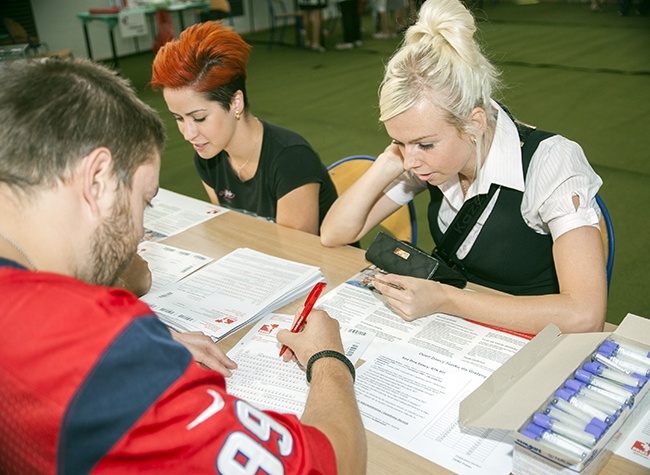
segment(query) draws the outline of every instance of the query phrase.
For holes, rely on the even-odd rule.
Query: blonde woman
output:
[[[417,23],[408,29],[404,42],[388,63],[380,90],[380,117],[392,141],[367,172],[334,203],[322,224],[320,241],[328,247],[354,242],[420,192],[430,192],[429,223],[434,241],[439,244],[448,233],[453,220],[465,203],[480,195],[488,195],[487,204],[448,262],[463,270],[469,281],[504,292],[499,294],[469,292],[433,281],[389,274],[381,279],[404,290],[376,282],[390,307],[408,321],[439,311],[518,331],[535,334],[552,322],[566,332],[601,331],[605,319],[607,290],[604,252],[598,226],[599,210],[594,198],[602,182],[591,168],[580,146],[564,137],[520,127],[492,97],[499,73],[482,53],[474,38],[475,24],[472,14],[457,0],[438,0],[423,3]]]

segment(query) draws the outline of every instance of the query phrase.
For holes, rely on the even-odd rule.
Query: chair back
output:
[[[376,158],[368,155],[357,155],[344,158],[337,161],[328,167],[329,174],[334,184],[339,195],[349,188],[355,181],[361,177],[372,164]],[[380,226],[398,239],[409,242],[414,246],[417,242],[417,226],[415,208],[413,201],[410,201],[380,223]]]
[[[39,40],[39,38],[29,35],[24,26],[14,19],[5,17],[3,21],[6,30],[15,44],[28,44],[31,51],[32,56],[37,57],[42,57],[49,56],[49,48],[47,43]],[[71,50],[64,50],[69,52],[70,57],[72,55]],[[62,56],[58,54],[55,56]]]
[[[23,26],[18,22],[11,18],[4,18],[3,21],[5,27],[12,40],[16,44],[31,44],[32,40]]]
[[[608,210],[599,194],[596,194],[595,198],[601,212],[599,224],[605,252],[606,264],[606,269],[608,288],[609,289],[613,269],[615,246],[615,240],[613,224]]]

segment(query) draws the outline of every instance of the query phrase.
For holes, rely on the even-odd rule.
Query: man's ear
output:
[[[81,190],[84,201],[92,213],[99,216],[103,216],[111,209],[113,202],[116,189],[115,177],[113,171],[112,155],[109,149],[101,147],[94,150],[82,159],[80,166]]]

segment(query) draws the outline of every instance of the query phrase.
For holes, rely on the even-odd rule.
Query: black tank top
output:
[[[515,295],[538,295],[558,293],[559,287],[553,259],[552,248],[553,242],[551,236],[538,234],[526,224],[521,213],[522,192],[505,187],[501,187],[496,203],[470,251],[466,257],[459,261],[469,281],[478,284]],[[541,141],[553,135],[547,132],[536,130],[517,124],[522,142],[522,160],[524,177],[526,177],[532,155]],[[443,234],[438,225],[438,216],[443,197],[438,187],[427,184],[431,198],[428,210],[428,216],[430,231],[435,242],[440,242]]]

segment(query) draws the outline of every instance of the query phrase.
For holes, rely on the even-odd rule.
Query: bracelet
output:
[[[339,352],[332,350],[324,350],[314,354],[308,361],[306,368],[306,378],[308,383],[312,382],[311,381],[311,372],[312,366],[318,359],[326,357],[332,357],[337,359],[345,364],[350,372],[352,376],[354,383],[356,374],[354,365],[351,362],[345,355]]]

